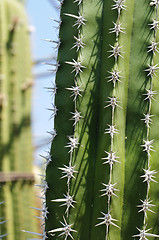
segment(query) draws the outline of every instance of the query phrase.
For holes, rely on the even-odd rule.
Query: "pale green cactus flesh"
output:
[[[10,176],[14,175],[16,179],[20,173],[26,173],[30,174],[32,170],[32,149],[30,124],[31,100],[31,88],[32,84],[31,69],[31,62],[29,36],[29,30],[23,4],[16,0],[0,0],[0,172],[1,179],[0,198],[0,202],[6,201],[0,205],[0,215],[3,219],[0,220],[0,238],[10,240],[26,239],[26,235],[19,230],[31,227],[30,228],[35,231],[36,225],[32,218],[32,210],[27,207],[34,205],[34,194],[32,184],[32,180],[25,180],[22,175],[16,181]],[[1,222],[7,220],[7,222],[1,225]],[[4,181],[2,178],[4,175]],[[5,234],[9,234],[6,237]]]
[[[61,12],[61,26],[59,35],[61,43],[58,54],[59,68],[56,76],[57,94],[55,98],[56,112],[54,107],[56,137],[53,142],[51,150],[52,161],[47,168],[47,181],[49,188],[47,192],[48,219],[46,219],[46,228],[49,240],[56,239],[71,239],[71,235],[75,240],[117,240],[158,238],[159,231],[158,198],[159,191],[158,184],[154,182],[159,180],[157,172],[159,169],[158,152],[159,136],[158,132],[159,126],[159,94],[158,67],[159,55],[158,51],[151,51],[150,45],[153,41],[158,42],[158,22],[153,23],[158,19],[158,1],[136,0],[127,1],[109,0],[104,1],[96,0],[71,1],[63,1]],[[78,35],[82,38],[83,44],[79,51],[72,47]],[[76,124],[71,118],[76,109],[82,116]],[[151,166],[152,178],[148,183],[145,171]],[[81,88],[80,96],[72,96],[74,86]],[[111,75],[114,70],[119,72],[120,78],[113,81]],[[151,124],[146,122],[144,114],[154,115]],[[68,171],[69,166],[73,167],[73,176],[69,180]],[[148,209],[144,209],[142,204],[145,199],[150,202]],[[82,24],[78,26],[79,12],[84,18]],[[113,164],[111,164],[109,155],[112,151],[115,155]],[[104,189],[109,183],[113,188],[110,193]],[[65,201],[68,196],[74,198],[69,201]],[[153,94],[147,94],[149,90],[156,92]],[[117,22],[121,28],[115,29]],[[152,64],[156,67],[150,72]],[[82,66],[78,66],[80,60]],[[119,48],[114,47],[119,44]],[[152,140],[152,145],[148,142]]]

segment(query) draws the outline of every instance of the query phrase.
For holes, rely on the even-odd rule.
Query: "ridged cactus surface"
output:
[[[35,230],[35,224],[32,218],[32,211],[28,207],[34,205],[33,177],[32,170],[32,148],[30,123],[31,101],[31,88],[32,84],[31,67],[31,62],[29,36],[29,30],[23,4],[16,0],[0,0],[0,188],[0,200],[3,204],[0,205],[0,238],[8,240],[21,240],[26,239],[26,235],[20,231],[29,227]],[[9,234],[6,237],[5,234]]]
[[[158,158],[159,134],[159,87],[158,74],[159,50],[158,46],[159,28],[158,13],[159,0],[72,0],[66,1],[58,0],[61,9],[60,20],[53,19],[60,29],[58,41],[45,39],[50,42],[58,49],[58,61],[54,64],[48,64],[52,66],[51,71],[56,72],[56,84],[49,88],[56,96],[51,109],[51,117],[55,118],[54,129],[50,132],[53,140],[50,155],[43,157],[46,161],[46,177],[41,185],[43,189],[42,194],[43,205],[41,210],[42,233],[29,232],[46,239],[105,240],[120,240],[137,239],[142,240],[155,239],[159,238],[159,200],[158,178],[159,164]]]

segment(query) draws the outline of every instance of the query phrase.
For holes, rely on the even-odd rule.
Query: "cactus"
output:
[[[49,239],[56,239],[58,235],[60,239],[111,239],[115,240],[120,239],[126,240],[131,238],[138,239],[154,239],[159,237],[158,225],[159,221],[158,209],[159,205],[157,198],[159,192],[157,186],[159,164],[157,160],[159,138],[158,133],[158,120],[159,113],[157,106],[159,99],[157,94],[159,89],[158,76],[158,31],[159,27],[158,16],[158,8],[159,2],[155,0],[151,1],[142,0],[138,1],[118,0],[110,1],[82,1],[59,1],[61,6],[61,16],[59,38],[60,44],[58,54],[58,61],[55,65],[59,68],[56,75],[57,94],[55,98],[55,104],[52,109],[57,135],[54,140],[51,149],[52,160],[46,170],[46,179],[49,187],[47,193],[48,219],[46,219],[46,227]]]
[[[25,239],[26,236],[20,230],[29,226],[33,229],[35,229],[35,225],[34,221],[30,220],[32,213],[27,207],[34,205],[34,196],[33,185],[34,177],[31,172],[32,168],[32,148],[30,122],[31,102],[31,88],[32,84],[31,67],[31,62],[29,36],[29,31],[23,4],[16,0],[0,0],[0,130],[0,180],[1,184],[0,193],[0,202],[4,204],[0,204],[0,218],[3,218],[0,223],[0,238],[9,240],[13,240]]]
[[[73,0],[67,1],[59,0],[61,11],[59,20],[53,19],[60,29],[58,41],[45,39],[59,49],[57,63],[48,64],[52,66],[51,72],[56,72],[56,83],[48,89],[55,95],[55,101],[50,109],[52,118],[55,118],[54,128],[50,133],[53,141],[49,155],[43,157],[46,161],[46,180],[44,175],[42,188],[44,188],[42,197],[43,201],[42,212],[40,219],[42,220],[42,233],[29,232],[46,239],[104,240],[119,240],[136,239],[143,240],[159,238],[159,232],[158,228],[159,220],[158,210],[159,206],[158,197],[159,191],[156,183],[159,179],[158,174],[159,165],[157,157],[159,140],[158,127],[159,112],[157,107],[159,100],[158,66],[159,56],[158,41],[159,33],[158,8],[159,0],[93,0]]]

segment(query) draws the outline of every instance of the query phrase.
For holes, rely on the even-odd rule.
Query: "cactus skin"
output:
[[[116,185],[118,197],[112,197],[110,209],[112,218],[119,220],[114,223],[121,228],[109,225],[109,239],[116,240],[126,240],[139,233],[136,227],[143,230],[143,213],[138,213],[139,209],[137,207],[145,197],[147,187],[141,177],[144,173],[143,169],[147,168],[147,156],[141,146],[146,136],[146,126],[141,120],[148,107],[148,103],[144,100],[145,88],[149,89],[149,80],[145,71],[150,63],[152,54],[147,53],[147,48],[154,37],[149,25],[155,17],[155,9],[150,6],[150,1],[144,0],[125,1],[126,11],[122,11],[120,20],[123,24],[125,34],[119,35],[119,42],[123,52],[123,58],[118,58],[118,67],[123,77],[113,91],[113,85],[108,82],[109,73],[114,66],[114,58],[109,58],[111,47],[116,42],[115,35],[109,33],[113,25],[112,21],[116,22],[118,13],[112,10],[112,5],[116,3],[111,0],[104,1],[88,0],[81,4],[80,12],[88,20],[81,30],[84,39],[85,47],[78,53],[75,49],[70,50],[74,42],[73,36],[77,36],[77,29],[73,26],[75,19],[64,13],[78,15],[78,5],[72,1],[64,1],[61,11],[62,23],[59,36],[62,44],[59,49],[58,59],[60,66],[56,76],[56,82],[58,90],[55,100],[55,104],[58,110],[55,120],[55,127],[57,135],[53,142],[51,150],[52,160],[47,169],[47,181],[49,188],[47,192],[48,219],[46,221],[46,230],[50,231],[62,227],[59,221],[63,221],[64,215],[68,224],[73,224],[72,228],[78,233],[70,232],[75,240],[105,240],[105,226],[94,227],[100,222],[101,212],[107,213],[107,197],[100,197],[101,183],[109,183],[109,165],[102,165],[102,159],[105,151],[110,152],[110,138],[109,134],[104,134],[107,124],[111,124],[111,108],[105,108],[108,97],[114,95],[119,98],[121,108],[115,109],[115,123],[119,133],[114,136],[114,149],[119,157],[120,164],[113,164],[113,181]],[[69,160],[68,148],[64,147],[68,144],[68,137],[74,134],[74,130],[70,112],[74,112],[74,103],[67,89],[74,85],[74,73],[71,74],[71,66],[64,62],[70,62],[79,57],[82,63],[86,67],[80,75],[78,82],[83,90],[82,97],[77,100],[77,108],[83,117],[77,126],[75,134],[80,143],[73,155],[73,162],[78,172],[70,183],[71,194],[77,202],[71,210],[67,219],[65,212],[66,207],[59,207],[59,203],[50,201],[62,198],[67,191],[67,178],[61,179],[62,174],[59,169],[68,164]],[[153,146],[156,152],[151,152],[151,169],[158,171],[159,167],[158,156],[159,133],[158,135],[159,113],[158,109],[159,97],[156,93],[155,100],[152,104],[153,123],[150,130],[150,139],[155,139]],[[157,184],[152,182],[149,194],[155,205],[152,210],[157,214],[148,212],[148,222],[147,229],[152,228],[151,233],[155,234],[150,238],[155,240],[155,235],[159,234],[158,228],[159,220],[158,210],[159,206],[157,199],[159,192]],[[153,91],[159,92],[159,83],[156,76],[153,80]],[[55,232],[55,236],[48,235],[49,240],[56,239],[59,234]],[[158,52],[154,57],[154,64],[158,63],[159,59]],[[159,180],[157,173],[155,180]]]
[[[29,36],[28,25],[26,19],[26,15],[24,11],[24,6],[18,0],[0,0],[0,130],[0,171],[6,174],[6,178],[11,173],[31,173],[32,167],[32,148],[30,122],[31,102],[31,88],[32,83],[31,68],[31,62]],[[0,234],[10,234],[2,239],[11,240],[22,240],[26,239],[26,235],[19,230],[30,227],[34,231],[36,227],[36,223],[29,219],[32,219],[32,210],[27,207],[34,205],[34,195],[32,183],[32,180],[26,181],[21,177],[16,181],[8,180],[3,182],[1,185],[0,201],[6,201],[0,206],[1,210],[1,216],[8,222],[1,225]]]

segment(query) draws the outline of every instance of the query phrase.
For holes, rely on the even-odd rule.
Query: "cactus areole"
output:
[[[74,0],[64,1],[58,0],[61,10],[60,19],[53,19],[59,29],[59,38],[57,42],[50,40],[58,50],[58,59],[52,70],[56,72],[56,84],[52,88],[55,99],[51,113],[55,120],[54,128],[51,133],[54,139],[50,151],[51,160],[47,155],[46,179],[48,187],[46,194],[46,205],[43,210],[48,211],[44,235],[50,240],[58,239],[93,240],[121,240],[136,239],[143,240],[159,238],[159,189],[158,185],[159,177],[159,106],[159,63],[159,13],[158,9],[159,1],[155,0]]]

